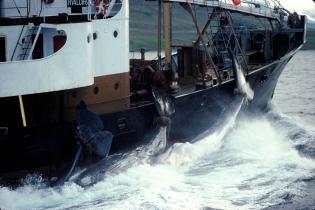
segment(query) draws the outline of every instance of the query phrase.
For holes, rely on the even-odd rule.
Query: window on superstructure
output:
[[[41,33],[38,37],[37,41],[35,45],[35,47],[32,54],[32,59],[39,59],[44,57],[43,46],[44,42],[43,44],[43,36]],[[37,35],[32,35],[32,40],[33,40],[32,42],[36,41],[35,40],[35,36]]]
[[[6,60],[6,37],[0,37],[0,62],[5,62]]]

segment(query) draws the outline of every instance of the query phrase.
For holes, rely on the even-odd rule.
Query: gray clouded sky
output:
[[[284,7],[291,11],[295,11],[299,13],[300,14],[304,14],[308,15],[308,19],[315,22],[315,4],[313,0],[280,0],[280,1]]]

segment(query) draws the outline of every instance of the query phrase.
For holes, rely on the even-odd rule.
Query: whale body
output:
[[[248,82],[246,81],[243,70],[241,66],[238,62],[235,56],[233,54],[232,58],[232,61],[233,65],[234,73],[236,81],[236,93],[237,93],[244,96],[247,101],[249,101],[253,100],[254,96],[254,92],[251,88]]]

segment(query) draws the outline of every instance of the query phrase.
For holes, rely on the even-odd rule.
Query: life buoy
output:
[[[106,15],[107,13],[109,2],[108,0],[95,0],[96,11],[98,15]]]
[[[237,5],[241,4],[241,0],[233,0],[233,2],[236,6]]]

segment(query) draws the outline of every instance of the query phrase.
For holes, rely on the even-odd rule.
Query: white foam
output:
[[[160,155],[160,163],[152,165],[145,161],[130,168],[114,175],[105,176],[104,179],[90,187],[85,189],[73,183],[68,183],[60,188],[49,188],[39,189],[35,186],[26,186],[13,190],[6,188],[0,188],[0,208],[9,209],[63,209],[67,208],[84,209],[201,209],[205,207],[224,209],[259,209],[284,202],[286,195],[304,196],[304,183],[298,180],[314,177],[315,164],[314,160],[301,156],[287,138],[288,130],[272,123],[266,118],[240,120],[235,128],[234,123],[240,105],[227,121],[226,126],[220,128],[217,132],[207,135],[194,144],[177,144],[164,155]],[[156,137],[161,137],[161,133]]]
[[[222,144],[222,140],[229,130],[234,126],[236,118],[243,104],[244,100],[243,98],[236,107],[234,111],[232,111],[230,116],[228,116],[226,120],[222,123],[221,127],[218,127],[214,133],[209,134],[193,144],[189,143],[176,143],[169,148],[166,152],[159,157],[160,162],[168,163],[168,164],[176,166],[180,166],[193,164],[194,160],[195,160],[203,156],[204,154],[218,150]],[[200,134],[203,135],[205,134]],[[196,137],[199,138],[201,137]]]

